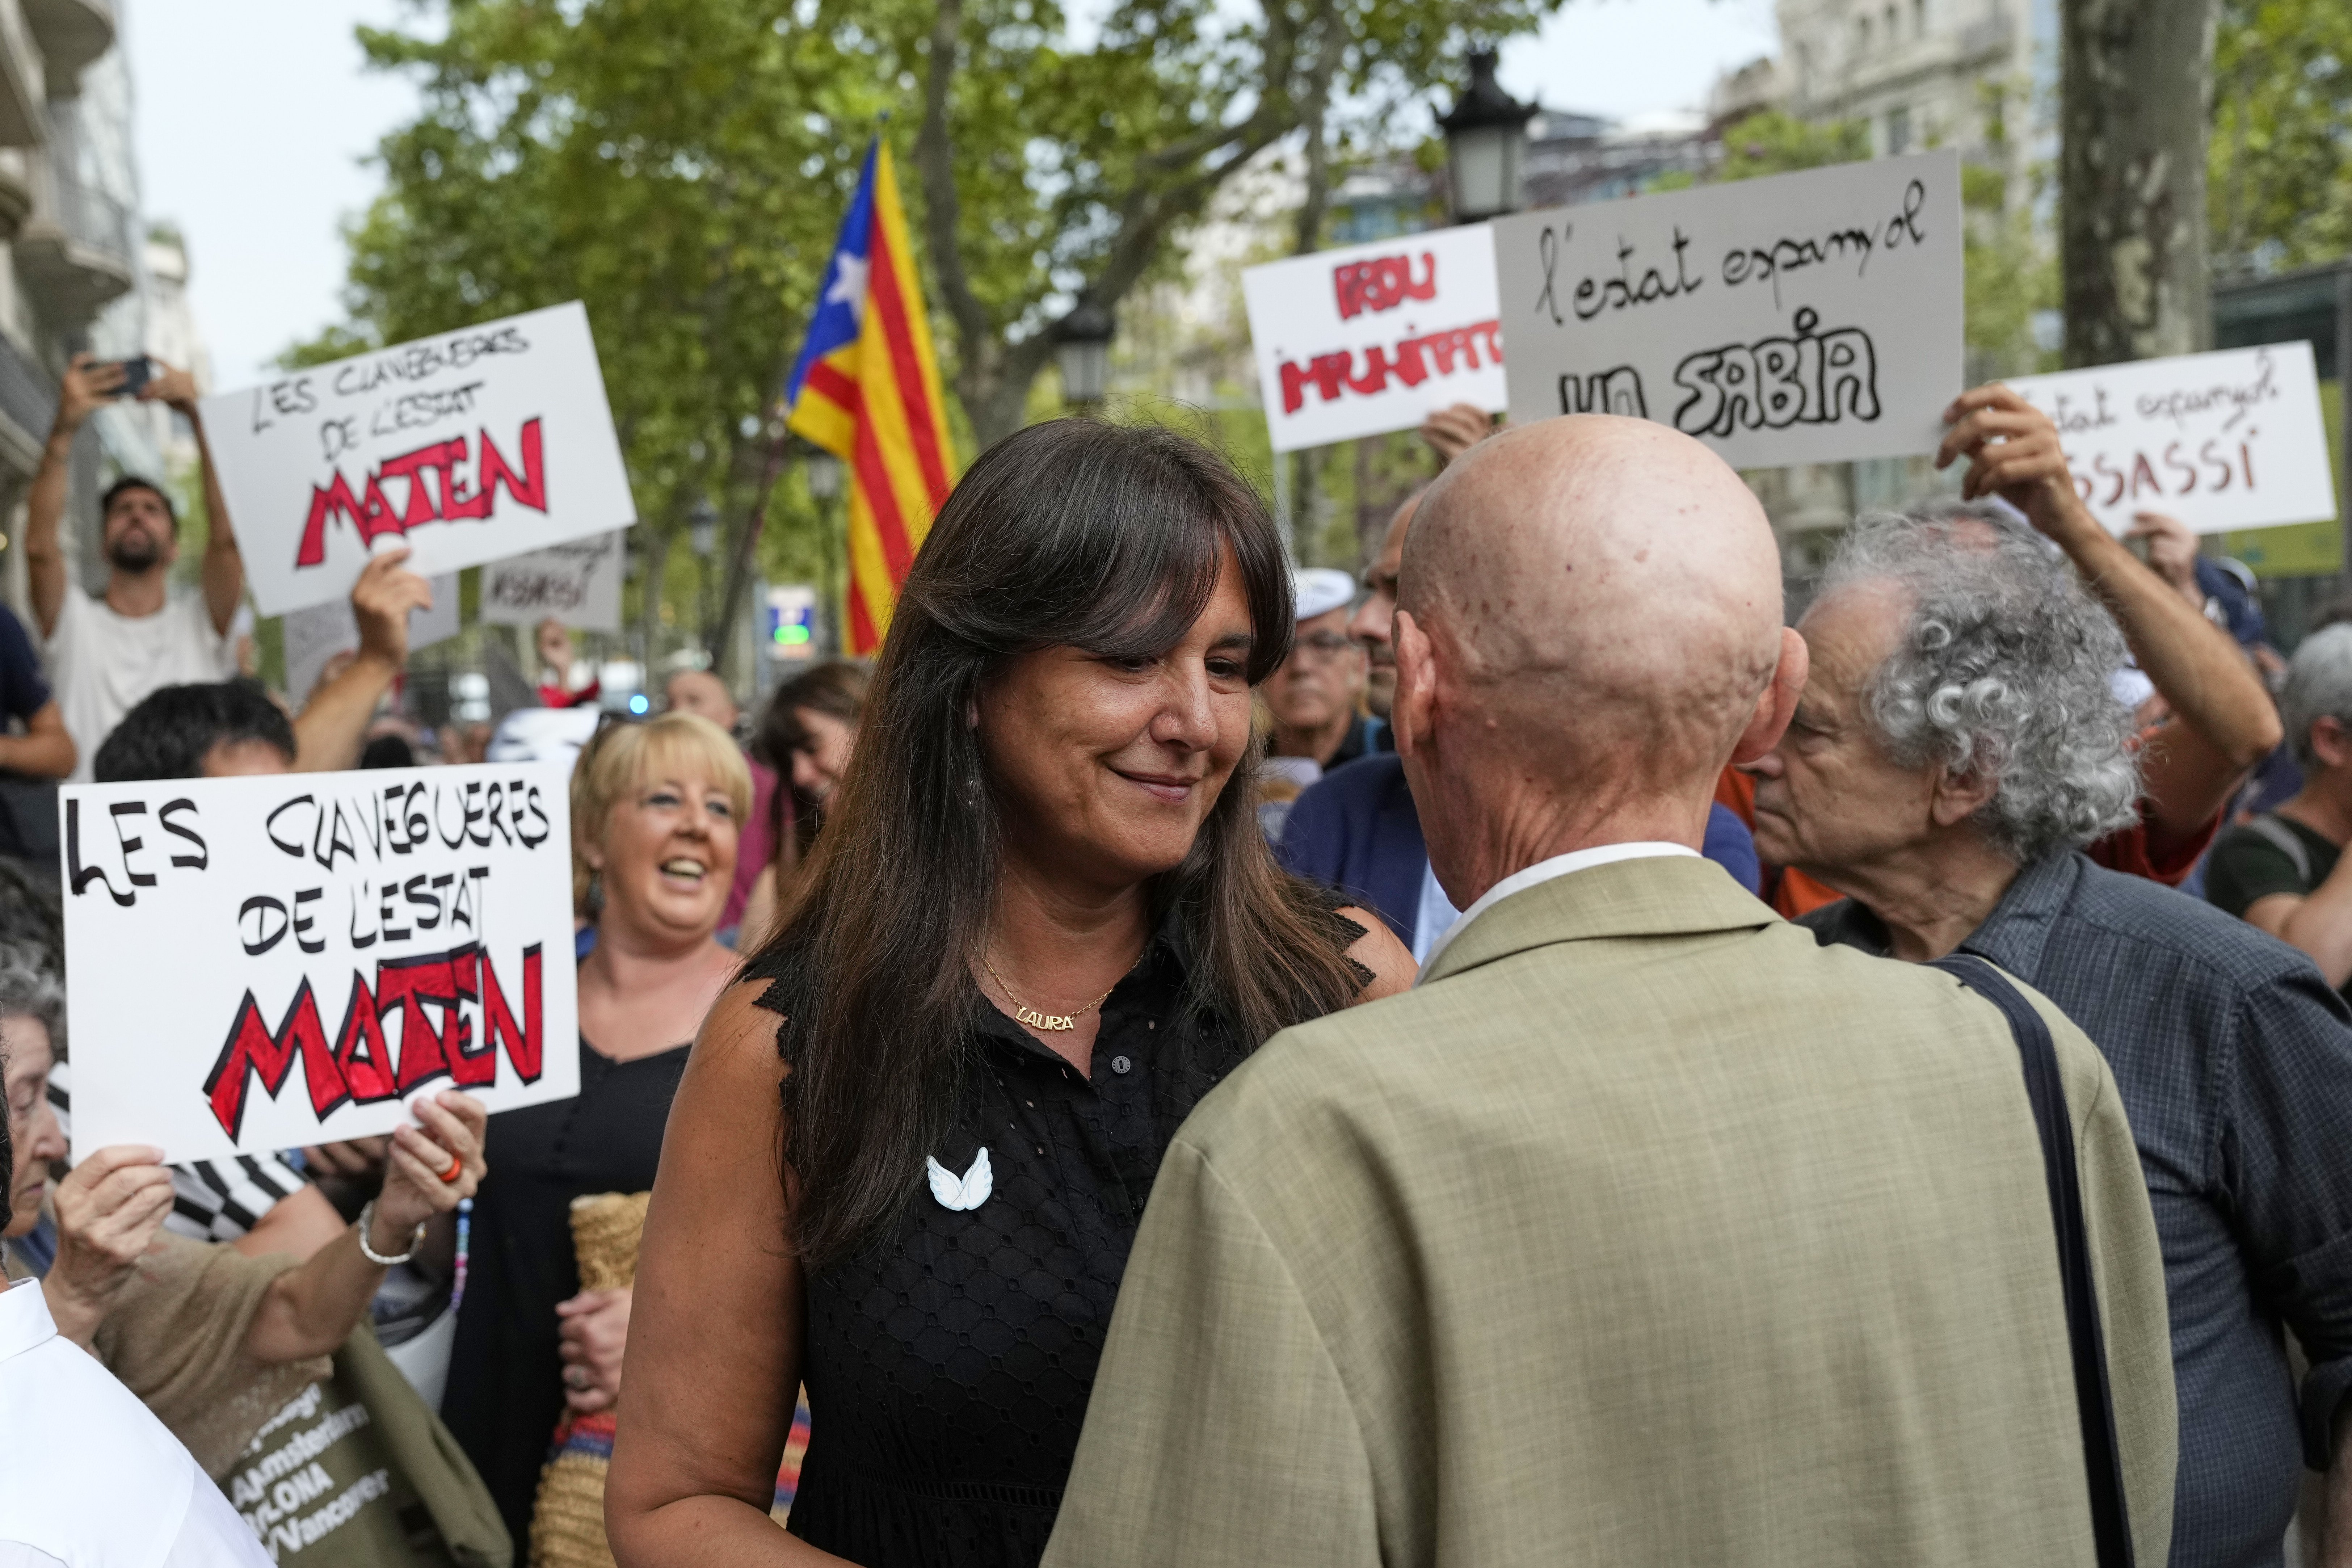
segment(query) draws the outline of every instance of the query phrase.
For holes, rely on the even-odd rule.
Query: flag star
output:
[[[861,310],[866,292],[869,264],[866,258],[843,254],[836,257],[836,270],[835,279],[825,293],[824,303],[830,305],[837,303],[845,304],[855,312]]]

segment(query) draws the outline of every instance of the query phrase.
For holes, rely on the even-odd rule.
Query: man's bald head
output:
[[[1779,551],[1761,507],[1736,473],[1701,444],[1653,421],[1578,415],[1518,427],[1478,445],[1450,467],[1423,499],[1404,545],[1399,607],[1425,647],[1433,703],[1399,728],[1419,727],[1444,773],[1517,779],[1599,805],[1705,792],[1754,725],[1784,650]]]
[[[668,710],[689,713],[707,719],[730,733],[740,713],[727,685],[709,671],[688,669],[673,673],[666,685]]]

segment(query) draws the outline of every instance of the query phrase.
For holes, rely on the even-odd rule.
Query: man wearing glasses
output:
[[[1348,635],[1355,584],[1349,574],[1325,567],[1293,572],[1297,621],[1292,654],[1264,686],[1264,696],[1273,719],[1269,755],[1309,759],[1325,773],[1373,751],[1384,722],[1360,711],[1367,677],[1365,650]]]

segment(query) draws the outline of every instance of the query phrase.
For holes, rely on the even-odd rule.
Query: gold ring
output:
[[[456,1181],[463,1172],[463,1158],[453,1152],[449,1167],[438,1173],[438,1180],[446,1184]]]

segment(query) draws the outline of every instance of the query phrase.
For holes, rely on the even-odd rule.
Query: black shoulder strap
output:
[[[1955,953],[1932,963],[2001,1010],[2014,1036],[2042,1151],[2050,1206],[2058,1245],[2097,1558],[2101,1568],[2131,1568],[2134,1561],[2105,1349],[2076,1170],[2074,1142],[2054,1047],[2044,1019],[1994,965],[1973,955]]]

